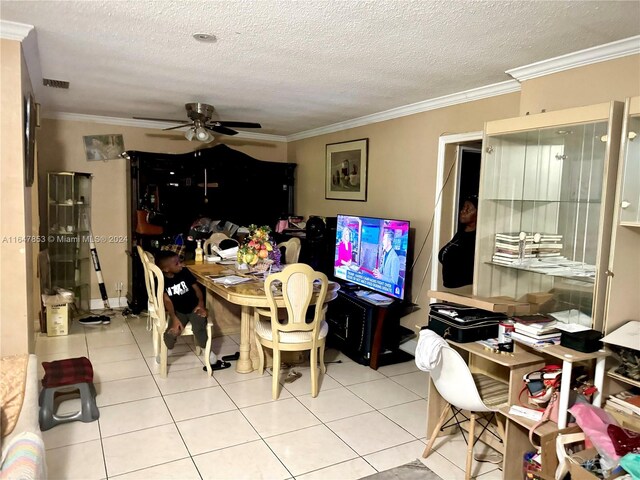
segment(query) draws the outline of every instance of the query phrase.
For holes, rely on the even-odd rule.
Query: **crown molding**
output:
[[[520,82],[574,68],[588,65],[640,53],[640,35],[578,51],[508,70],[505,72]]]
[[[34,28],[34,26],[26,24],[4,20],[0,20],[0,38],[4,39],[20,41],[21,42],[25,39]]]
[[[286,137],[289,142],[363,126],[432,110],[491,97],[520,91],[520,83],[515,80],[506,81],[439,97],[407,105],[365,116],[293,134]]]
[[[49,119],[95,123],[140,128],[159,129],[175,127],[175,123],[124,118],[72,113],[62,112],[43,112],[42,117]],[[286,142],[287,138],[285,136],[266,134],[251,132],[239,131],[239,133],[232,137],[238,138],[278,142]]]

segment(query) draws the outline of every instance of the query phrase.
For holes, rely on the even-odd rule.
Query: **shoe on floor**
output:
[[[111,318],[105,315],[100,316],[100,317],[102,320],[102,324],[107,325],[109,325],[111,322]]]
[[[90,316],[78,320],[79,323],[86,326],[99,326],[103,324],[103,318],[98,316]]]
[[[215,364],[211,364],[212,371],[216,371],[226,369],[231,367],[231,363],[220,360],[218,360]],[[203,366],[203,371],[207,370],[206,365],[204,368]]]
[[[474,455],[474,459],[479,462],[488,462],[494,464],[499,464],[503,461],[503,456],[499,453],[490,453],[486,454],[476,453]]]
[[[230,361],[234,361],[238,360],[240,355],[239,352],[235,352],[234,354],[230,355],[226,355],[222,357],[221,357],[223,361],[229,362]]]
[[[167,331],[166,330],[163,336],[164,342],[167,347],[169,350],[173,349],[175,345],[178,337]]]

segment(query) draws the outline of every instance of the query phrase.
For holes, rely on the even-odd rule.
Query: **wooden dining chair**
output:
[[[279,249],[283,247],[285,248],[285,263],[288,265],[298,263],[299,256],[301,248],[301,243],[299,238],[293,237],[287,241],[277,244],[277,248]]]
[[[309,265],[297,263],[287,266],[283,271],[267,276],[264,287],[270,310],[260,310],[260,314],[269,316],[270,320],[262,320],[260,315],[256,315],[255,336],[259,357],[259,372],[263,374],[265,361],[263,346],[273,350],[273,371],[272,396],[275,401],[279,396],[279,378],[281,362],[281,351],[299,351],[310,350],[311,392],[313,397],[318,396],[318,352],[320,369],[325,374],[324,352],[328,326],[324,318],[326,308],[324,304],[327,295],[328,281],[326,274],[313,270]],[[280,295],[280,289],[286,308],[286,318],[280,320],[278,316],[278,308],[275,297]],[[307,310],[311,304],[313,293],[317,293],[313,319],[307,319]]]
[[[157,337],[158,333],[154,326],[158,319],[157,319],[156,314],[152,300],[153,290],[150,285],[148,263],[154,264],[155,260],[152,254],[144,250],[140,245],[136,245],[137,250],[143,267],[145,284],[148,299],[147,304],[147,310],[148,314],[147,323],[147,331],[152,332],[152,339],[154,351],[154,357],[159,358],[159,340]]]
[[[158,348],[160,359],[160,377],[166,378],[168,370],[168,350],[162,338],[167,326],[167,321],[163,298],[164,290],[164,277],[162,271],[153,263],[147,263],[148,279],[151,291],[150,299],[154,313],[153,332],[154,346],[154,351]],[[213,321],[209,318],[207,324],[207,333],[208,337],[204,352],[205,364],[209,376],[213,374],[209,359],[213,334]],[[181,336],[189,335],[193,335],[191,323],[188,323],[183,330]],[[201,348],[196,345],[196,355],[201,355]]]

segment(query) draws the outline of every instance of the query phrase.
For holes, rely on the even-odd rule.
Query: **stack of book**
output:
[[[561,256],[562,242],[562,234],[541,233],[535,235],[527,233],[524,242],[524,258],[549,258]],[[519,260],[520,256],[520,233],[512,232],[498,233],[495,236],[495,248],[492,262],[506,265],[510,265]]]
[[[513,339],[524,344],[537,347],[542,346],[560,344],[561,333],[556,327],[556,321],[552,317],[540,314],[535,315],[526,315],[513,317],[515,330],[511,335]]]
[[[612,409],[620,411],[634,416],[640,418],[640,389],[636,388],[632,388],[632,389],[612,395],[606,400],[605,405]]]

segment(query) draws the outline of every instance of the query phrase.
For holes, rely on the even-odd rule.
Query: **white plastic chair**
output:
[[[273,349],[273,372],[272,395],[275,401],[279,395],[279,379],[281,360],[281,351],[299,351],[310,350],[311,393],[314,398],[318,395],[318,349],[320,355],[319,360],[321,373],[326,373],[324,358],[325,342],[329,327],[324,319],[326,308],[324,304],[328,287],[328,280],[325,274],[314,270],[306,264],[295,264],[287,266],[282,272],[270,275],[266,278],[264,287],[270,310],[259,310],[261,315],[270,315],[270,320],[260,320],[260,316],[256,314],[255,336],[259,357],[259,372],[263,374],[265,360],[262,346]],[[275,281],[280,281],[287,314],[285,320],[279,320],[277,307],[272,288]],[[314,280],[321,280],[315,306],[315,311],[312,322],[308,323],[306,316],[314,291]]]
[[[473,447],[476,441],[475,434],[475,425],[479,418],[483,418],[485,414],[490,413],[490,418],[484,418],[483,429],[480,435],[486,430],[490,423],[492,417],[498,409],[508,403],[508,385],[482,374],[472,374],[467,364],[457,351],[448,345],[442,348],[441,356],[441,362],[430,372],[431,378],[439,394],[447,403],[423,453],[423,458],[427,458],[440,431],[451,426],[458,426],[466,420],[470,421],[468,433],[465,480],[470,480],[473,455]],[[470,412],[469,419],[461,412],[462,410]],[[447,419],[448,410],[452,410],[452,415]],[[458,419],[459,414],[464,418],[460,422]],[[448,423],[455,419],[453,424]]]
[[[288,265],[298,263],[299,256],[301,248],[301,244],[300,239],[294,237],[287,240],[289,241],[279,243],[276,248],[285,247],[285,263]]]
[[[211,246],[214,245],[218,247],[221,241],[230,238],[226,234],[217,232],[212,234],[204,243],[202,248],[203,248],[204,255],[212,255]]]
[[[159,350],[160,362],[160,376],[166,379],[168,367],[168,350],[165,343],[162,340],[163,334],[167,327],[166,315],[163,298],[164,290],[164,277],[162,271],[154,263],[147,263],[148,278],[151,295],[149,296],[154,311],[153,324],[153,330],[154,351]],[[213,372],[209,360],[213,331],[213,322],[208,318],[207,325],[207,334],[208,336],[205,348],[205,363],[208,374],[211,376]],[[183,330],[181,336],[189,335],[193,335],[191,322]],[[196,354],[201,355],[201,348],[196,345]]]

